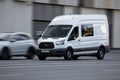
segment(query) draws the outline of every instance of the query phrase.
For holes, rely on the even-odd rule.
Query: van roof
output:
[[[103,14],[83,14],[81,15],[63,15],[55,17],[50,24],[54,24],[65,23],[75,22],[82,21],[87,21],[90,20],[88,21],[95,20],[100,20],[104,21],[102,20],[107,21],[107,16]]]
[[[90,14],[92,15],[88,14],[84,14],[86,15],[62,15],[55,18],[54,19],[54,20],[63,19],[77,19],[81,20],[92,19],[106,19],[106,15],[102,14]]]

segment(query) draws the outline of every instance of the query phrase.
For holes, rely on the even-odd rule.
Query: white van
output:
[[[48,57],[53,56],[57,57],[61,57],[63,56],[65,60],[76,59],[80,56],[93,56],[98,57],[96,58],[100,60],[104,59],[105,53],[109,51],[109,30],[108,23],[106,15],[99,15],[95,14],[93,15],[67,15],[59,16],[53,19],[46,29],[45,30],[42,35],[38,41],[38,44],[37,55],[40,61],[41,60],[45,60],[47,56]]]

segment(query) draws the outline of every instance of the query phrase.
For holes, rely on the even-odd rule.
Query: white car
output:
[[[21,32],[16,32],[12,33],[0,33],[0,58],[5,60],[8,59],[9,59],[13,56],[23,56],[27,58],[28,59],[32,59],[34,57],[36,49],[35,46],[35,42],[31,36],[29,34]]]

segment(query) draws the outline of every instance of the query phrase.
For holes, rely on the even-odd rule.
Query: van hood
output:
[[[38,40],[39,43],[44,42],[55,42],[65,40],[67,38],[43,38],[45,39],[41,38]]]

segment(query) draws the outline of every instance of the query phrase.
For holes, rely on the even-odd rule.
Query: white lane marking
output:
[[[20,76],[22,74],[7,74],[5,75],[0,75],[0,77],[4,77],[13,76]]]
[[[37,67],[35,68],[39,67],[37,68],[44,67],[60,67],[64,66],[62,67],[67,66],[72,66],[70,65],[46,65],[44,66],[19,66],[13,67],[15,66],[11,67],[0,67],[1,68],[5,69],[6,68],[10,69],[11,68],[30,68]]]
[[[0,67],[4,67],[11,66],[27,66],[36,65],[34,64],[7,64],[3,65],[0,65]]]
[[[105,70],[103,71],[110,72],[120,72],[120,70]]]
[[[103,66],[101,65],[114,66],[112,65],[116,66],[120,66],[120,64],[115,64],[117,63],[111,64],[96,64],[92,63],[94,64],[90,63],[86,64],[87,63],[82,63],[80,64],[73,64],[75,65],[71,64],[51,64],[37,65],[31,65],[27,64],[29,65],[25,65],[13,66],[0,66],[0,69],[7,69],[20,68],[35,68],[33,67],[37,68],[44,67],[42,68],[47,67],[59,67],[70,66],[68,67],[76,66],[87,65],[91,66],[95,65],[99,65]],[[107,71],[106,69],[105,71]],[[109,71],[109,70],[108,69],[108,71]]]

